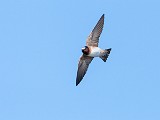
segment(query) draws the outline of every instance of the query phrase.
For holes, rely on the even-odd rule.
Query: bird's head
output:
[[[84,46],[82,49],[82,53],[86,55],[90,54],[89,53],[89,50],[88,46]]]

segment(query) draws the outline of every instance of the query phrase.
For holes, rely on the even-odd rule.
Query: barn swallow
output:
[[[102,59],[105,63],[110,53],[111,49],[112,48],[106,49],[104,49],[104,50],[98,47],[99,39],[100,36],[103,29],[104,21],[104,14],[103,14],[94,28],[91,32],[86,41],[86,46],[82,48],[82,53],[83,53],[79,60],[77,73],[76,82],[76,86],[81,82],[83,78],[86,73],[87,69],[88,69],[89,65],[93,59],[94,57],[98,57]]]

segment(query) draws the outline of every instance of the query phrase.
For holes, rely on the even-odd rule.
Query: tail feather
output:
[[[108,49],[103,50],[105,51],[105,52],[104,56],[99,57],[101,58],[105,63],[110,53],[111,49],[111,48]]]

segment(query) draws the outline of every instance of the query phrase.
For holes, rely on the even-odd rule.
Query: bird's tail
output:
[[[103,56],[100,57],[105,63],[110,53],[111,49],[111,48],[108,49],[105,49],[104,52],[105,52]]]

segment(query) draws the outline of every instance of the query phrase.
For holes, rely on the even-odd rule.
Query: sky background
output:
[[[69,0],[1,0],[0,3],[0,120],[160,120],[160,0]],[[105,64],[100,58],[95,58],[90,65],[86,75],[80,84],[76,88],[75,83],[78,61],[81,54],[81,48],[85,45],[87,37],[103,13],[105,16],[105,23],[103,31],[100,38],[99,47],[104,49],[108,48],[112,48],[111,54]]]

